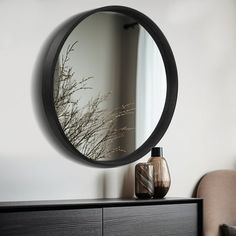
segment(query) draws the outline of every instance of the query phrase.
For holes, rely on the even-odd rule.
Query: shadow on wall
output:
[[[119,174],[119,178],[121,179],[121,188],[119,193],[119,197],[122,198],[126,199],[130,199],[134,197],[134,167],[131,163],[130,165],[123,167],[122,171],[123,172]],[[104,171],[101,176],[101,177],[98,181],[98,185],[102,186],[101,197],[104,198],[110,198],[111,196],[111,187],[113,190],[114,186],[114,182],[113,182],[111,174],[108,172]]]
[[[82,163],[85,165],[87,164],[77,158],[71,153],[67,150],[65,146],[63,146],[59,139],[56,136],[51,126],[50,126],[44,109],[42,97],[42,90],[43,72],[45,64],[45,59],[50,47],[52,42],[55,37],[68,22],[72,20],[75,16],[69,19],[57,27],[49,36],[45,41],[42,46],[38,56],[36,60],[32,76],[31,96],[33,101],[33,107],[36,117],[37,120],[44,135],[51,145],[66,157],[74,161]]]
[[[121,197],[124,198],[133,198],[134,194],[134,167],[131,163],[131,165],[127,165],[129,166],[125,169],[123,177],[123,181],[121,193]]]

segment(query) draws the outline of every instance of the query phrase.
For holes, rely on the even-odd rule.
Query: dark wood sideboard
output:
[[[169,198],[158,200],[154,199],[150,200],[101,199],[93,200],[78,200],[26,202],[4,202],[0,203],[0,236],[42,236],[65,236],[103,236],[170,236],[202,236],[202,200],[191,198],[187,199],[181,198]]]

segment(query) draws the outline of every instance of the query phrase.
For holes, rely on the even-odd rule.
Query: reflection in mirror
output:
[[[141,146],[149,137],[157,125],[163,110],[166,97],[166,77],[164,64],[158,48],[152,38],[146,30],[132,18],[121,14],[110,12],[99,12],[88,17],[75,27],[65,42],[60,52],[54,75],[54,103],[59,122],[66,136],[72,145],[86,157],[95,160],[115,160],[123,157],[131,153]]]

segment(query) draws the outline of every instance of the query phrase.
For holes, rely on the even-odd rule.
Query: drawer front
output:
[[[102,235],[102,209],[78,209],[74,210],[65,210],[33,211],[6,213],[0,213],[0,235],[3,236],[43,236],[57,236],[55,235],[66,236],[74,235],[83,236],[98,236]]]
[[[105,208],[103,213],[104,219],[104,236],[148,236],[198,236],[197,227],[198,220],[197,215],[197,204],[193,203],[189,204],[183,204],[163,205],[141,206],[128,207],[110,208]]]

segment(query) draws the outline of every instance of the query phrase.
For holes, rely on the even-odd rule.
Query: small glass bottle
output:
[[[154,198],[164,198],[164,197],[167,193],[170,187],[171,181],[169,170],[167,163],[164,157],[163,156],[163,151],[162,147],[153,147],[151,153],[151,157],[148,161],[148,163],[151,163],[154,167]]]
[[[135,167],[135,196],[136,194],[137,198],[146,199],[152,198],[154,194],[154,169],[152,164],[150,163],[138,163]]]

